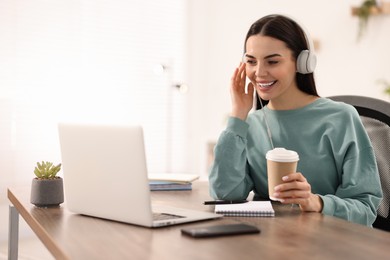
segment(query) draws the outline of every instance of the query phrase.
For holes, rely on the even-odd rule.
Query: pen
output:
[[[206,201],[205,200],[204,205],[208,205],[225,204],[236,204],[248,202],[247,200],[215,200],[213,201]]]

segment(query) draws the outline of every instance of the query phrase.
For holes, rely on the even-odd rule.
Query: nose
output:
[[[262,77],[266,75],[267,75],[267,71],[265,67],[260,64],[257,64],[255,73],[256,77]]]

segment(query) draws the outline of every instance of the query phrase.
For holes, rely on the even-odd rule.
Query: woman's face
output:
[[[296,82],[296,62],[292,52],[285,44],[284,42],[271,37],[259,35],[256,35],[249,37],[246,43],[246,52],[244,56],[244,61],[246,64],[246,75],[254,85],[259,96],[264,100],[269,100],[273,103],[278,101],[283,102],[288,101],[290,96],[296,91],[299,91]]]

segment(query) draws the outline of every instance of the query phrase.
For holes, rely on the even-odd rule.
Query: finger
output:
[[[307,203],[307,198],[283,198],[281,199],[277,199],[283,204],[296,204],[303,205]]]
[[[245,70],[246,64],[244,63],[242,63],[242,71],[240,77],[241,75],[241,80],[240,84],[243,86],[247,85],[245,84],[246,82],[246,68]]]
[[[240,62],[239,66],[236,68],[235,69],[233,74],[231,78],[232,84],[233,82],[235,83],[239,82],[241,79],[241,74],[243,70],[243,64]]]
[[[299,190],[310,191],[311,189],[311,187],[309,183],[307,182],[293,181],[289,181],[291,182],[288,182],[275,186],[274,190],[277,192],[283,192],[291,190]]]
[[[245,66],[246,64],[242,62],[240,62],[240,64],[238,68],[239,68],[240,73],[245,70]]]
[[[248,85],[248,94],[249,96],[253,96],[254,92],[254,88],[253,83],[250,82]]]
[[[242,86],[245,81],[246,74],[245,71],[245,63],[240,63],[240,66],[238,68],[238,72],[236,78],[236,84],[240,86]]]
[[[240,71],[239,73],[239,68],[236,68],[231,79],[231,89],[235,92],[241,92],[241,89],[239,83],[236,82],[239,80],[240,76],[239,77]]]
[[[304,177],[304,181],[294,180],[290,180],[278,185],[274,187],[275,192],[279,192],[279,193],[288,191],[297,190],[307,191],[311,192],[311,185],[307,182],[305,178]],[[300,176],[299,178],[301,178]]]
[[[235,92],[241,94],[245,94],[245,87],[246,77],[245,68],[245,64],[240,64],[240,65],[236,70],[232,78],[232,86]]]
[[[238,74],[239,68],[235,68],[234,72],[231,78],[231,84],[234,85],[235,85],[236,79]]]
[[[299,199],[306,199],[310,198],[310,196],[311,192],[307,190],[288,190],[290,191],[280,192],[276,192],[272,195],[276,198],[284,200]]]
[[[295,181],[299,181],[304,182],[308,181],[306,179],[303,175],[303,174],[299,172],[294,172],[296,173],[292,173],[285,176],[283,176],[282,180],[286,182]]]

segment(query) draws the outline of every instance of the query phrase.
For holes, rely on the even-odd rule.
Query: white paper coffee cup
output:
[[[273,197],[274,187],[278,185],[283,183],[282,178],[284,176],[296,172],[297,166],[299,160],[299,156],[297,152],[283,148],[275,148],[275,149],[268,151],[266,155],[267,163],[268,186],[269,194],[270,199],[277,200],[277,199]]]

